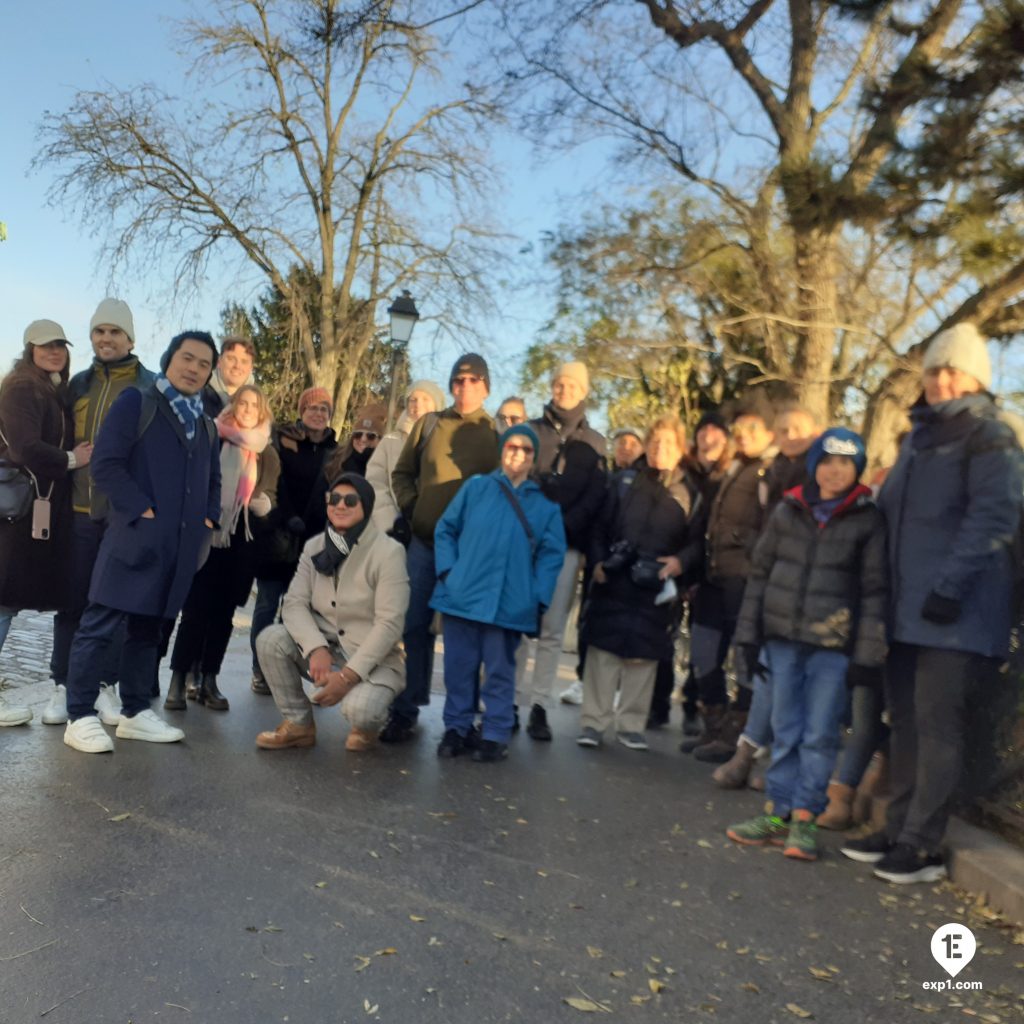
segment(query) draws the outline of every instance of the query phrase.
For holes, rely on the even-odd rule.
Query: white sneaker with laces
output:
[[[96,716],[90,715],[68,723],[65,730],[64,739],[65,744],[81,752],[94,753],[111,752],[114,748],[113,742],[103,728],[102,724]]]
[[[583,701],[583,690],[581,680],[576,680],[560,694],[560,699],[561,703],[576,705],[581,705]]]
[[[33,717],[32,710],[26,707],[11,703],[0,693],[0,727],[12,727],[28,723]]]
[[[121,714],[115,735],[119,738],[161,743],[171,743],[184,739],[185,734],[181,729],[171,726],[149,708],[130,718]]]
[[[41,715],[42,723],[50,725],[58,725],[67,723],[68,717],[66,702],[66,689],[64,685],[57,684],[49,702]]]
[[[95,704],[95,708],[103,724],[109,726],[117,726],[120,720],[122,708],[116,685],[110,684],[105,684],[100,686],[100,692]]]

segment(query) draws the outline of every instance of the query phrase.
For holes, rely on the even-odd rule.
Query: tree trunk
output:
[[[837,290],[835,272],[835,236],[812,229],[795,233],[795,261],[797,285],[797,318],[802,324],[794,364],[794,385],[797,399],[820,423],[827,424],[831,421],[830,400],[836,337]]]

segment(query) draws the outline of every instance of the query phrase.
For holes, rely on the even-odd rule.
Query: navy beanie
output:
[[[866,466],[866,450],[863,438],[857,433],[845,427],[831,427],[816,439],[808,450],[806,458],[807,475],[814,481],[817,466],[825,456],[837,455],[849,458],[854,462],[858,479],[863,473]]]
[[[500,448],[503,449],[508,440],[516,434],[520,434],[529,439],[534,448],[535,458],[539,451],[540,444],[538,436],[530,425],[526,423],[521,423],[509,427],[500,437]]]
[[[339,484],[346,484],[350,486],[356,491],[363,509],[365,519],[369,520],[372,514],[375,503],[375,491],[372,485],[361,475],[353,472],[344,472],[334,478],[329,484],[328,490],[333,491]]]
[[[208,345],[212,353],[212,362],[211,371],[216,368],[218,360],[218,352],[216,344],[212,336],[207,332],[199,330],[189,330],[181,333],[173,337],[167,349],[160,358],[160,370],[165,373],[174,354],[186,340],[194,340]]]

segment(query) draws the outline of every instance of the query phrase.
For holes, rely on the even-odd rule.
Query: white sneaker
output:
[[[41,716],[42,723],[50,725],[58,725],[67,723],[68,719],[66,700],[66,689],[64,685],[56,684],[53,694]]]
[[[130,718],[121,714],[115,735],[119,738],[161,743],[171,743],[184,739],[185,734],[181,729],[171,726],[149,708]]]
[[[0,727],[10,727],[25,724],[32,720],[33,714],[30,708],[8,702],[2,694],[0,694]]]
[[[90,715],[68,723],[65,730],[64,739],[65,744],[81,752],[94,753],[111,752],[114,748],[113,742],[103,728],[98,718]]]
[[[560,694],[560,701],[565,704],[580,705],[583,703],[583,689],[581,681],[576,680]]]
[[[118,726],[121,716],[122,708],[116,685],[109,684],[100,686],[100,692],[95,704],[95,708],[103,724],[109,726]]]

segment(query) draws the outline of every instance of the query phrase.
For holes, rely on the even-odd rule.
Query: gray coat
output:
[[[819,524],[804,501],[801,487],[786,495],[773,513],[755,548],[734,642],[758,646],[766,640],[779,639],[847,653],[857,665],[879,667],[886,657],[885,616],[888,593],[884,522],[866,487],[858,486],[824,524]]]
[[[1008,657],[1016,570],[1013,540],[1019,528],[1024,490],[1024,458],[1011,428],[1000,420],[998,408],[988,394],[976,394],[928,407],[922,399],[910,410],[913,428],[879,494],[879,503],[887,521],[889,556],[893,581],[889,631],[893,641],[1000,658]],[[960,617],[951,624],[937,624],[921,617],[922,606],[931,591],[960,603]]]

